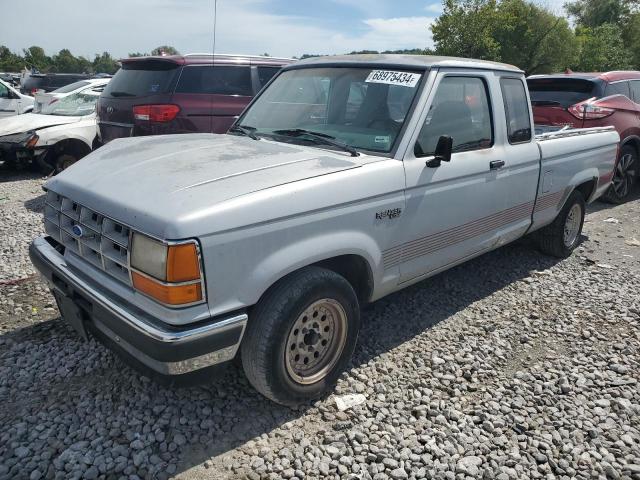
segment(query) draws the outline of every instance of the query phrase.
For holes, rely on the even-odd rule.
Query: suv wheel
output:
[[[360,324],[360,313],[356,294],[347,280],[332,271],[317,267],[308,267],[287,276],[270,289],[252,312],[241,349],[242,363],[246,376],[255,389],[274,402],[289,406],[295,406],[320,396],[330,389],[349,362],[355,347]]]
[[[638,172],[638,153],[634,147],[627,145],[621,148],[620,156],[614,173],[613,182],[603,197],[603,200],[610,203],[619,204],[624,202],[630,194],[635,183]]]
[[[585,202],[582,194],[578,191],[573,191],[565,203],[565,204],[553,223],[541,229],[538,234],[538,241],[541,252],[560,258],[568,258],[579,243],[585,216]]]

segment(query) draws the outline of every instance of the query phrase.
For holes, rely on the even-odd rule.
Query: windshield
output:
[[[103,87],[91,87],[62,98],[47,105],[42,106],[41,114],[68,116],[82,116],[92,114],[95,110],[95,105]]]
[[[557,105],[565,108],[584,101],[595,96],[596,84],[592,81],[580,79],[546,78],[540,79],[531,79],[527,80],[531,101],[534,106]]]
[[[104,92],[105,96],[114,97],[139,97],[167,93],[173,89],[174,81],[180,71],[179,65],[172,62],[153,60],[147,61],[138,61],[123,63],[122,67],[112,78]]]
[[[238,121],[239,125],[250,129],[259,135],[266,135],[282,141],[304,141],[308,138],[298,132],[294,136],[284,138],[287,131],[302,129],[327,136],[354,148],[386,153],[391,151],[415,97],[422,74],[418,72],[381,70],[366,68],[336,68],[309,68],[284,71],[260,96]]]
[[[90,82],[86,81],[78,81],[62,87],[55,90],[51,93],[69,93],[73,91],[89,85],[90,85]]]

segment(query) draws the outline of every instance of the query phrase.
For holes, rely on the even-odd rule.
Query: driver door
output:
[[[18,114],[18,100],[14,98],[13,99],[14,95],[4,83],[0,82],[0,117],[12,116]]]
[[[505,211],[505,179],[499,171],[505,157],[493,112],[501,112],[502,105],[495,102],[491,87],[497,80],[492,72],[455,72],[439,71],[430,93],[415,138],[409,145],[409,150],[404,160],[406,179],[406,210],[402,215],[404,242],[402,246],[401,283],[412,282],[491,248],[499,242],[499,226],[511,213]],[[453,140],[453,149],[450,162],[443,162],[437,167],[426,166],[427,161],[432,158],[439,138],[448,134]]]

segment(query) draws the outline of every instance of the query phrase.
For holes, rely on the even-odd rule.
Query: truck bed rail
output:
[[[541,133],[535,135],[535,139],[539,141],[577,136],[614,131],[616,127],[610,126],[604,127],[576,128],[564,127],[554,131],[549,131]]]

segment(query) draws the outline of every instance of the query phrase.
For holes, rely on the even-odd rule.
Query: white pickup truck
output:
[[[280,404],[297,404],[326,393],[350,361],[360,326],[360,306],[533,232],[543,252],[565,258],[579,244],[586,204],[601,196],[611,182],[620,137],[613,129],[571,130],[535,136],[527,88],[522,71],[509,65],[461,59],[423,56],[378,55],[333,57],[303,61],[284,68],[258,96],[226,135],[197,134],[116,139],[46,183],[45,236],[35,239],[30,249],[32,261],[53,288],[63,317],[85,337],[88,331],[143,368],[173,378],[198,373],[205,375],[239,355],[249,381],[261,393]]]

